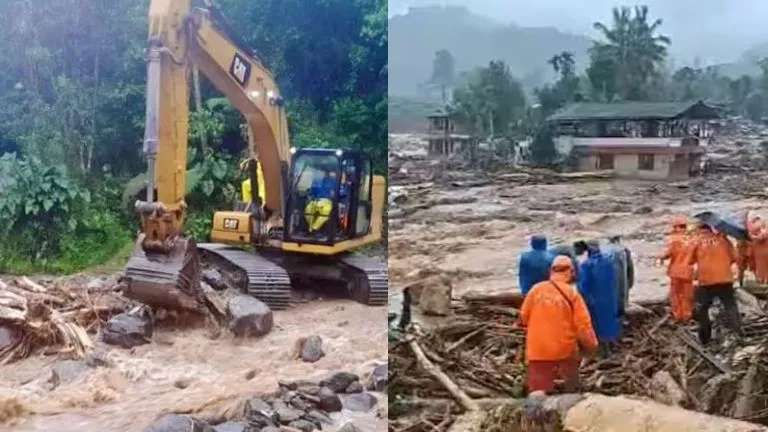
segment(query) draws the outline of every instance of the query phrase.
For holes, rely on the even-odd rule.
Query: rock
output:
[[[355,393],[359,393],[363,392],[364,389],[362,385],[359,381],[354,381],[345,389],[345,393],[350,394]]]
[[[93,278],[87,285],[87,289],[90,290],[99,290],[103,289],[105,285],[104,281],[100,278]]]
[[[419,303],[419,307],[422,313],[426,315],[447,316],[451,311],[452,289],[452,284],[448,278],[432,278],[430,283],[425,285],[420,297]]]
[[[217,432],[246,432],[247,423],[240,421],[228,421],[228,422],[213,426],[213,429]]]
[[[352,373],[346,372],[338,372],[326,380],[323,381],[319,384],[322,386],[328,387],[336,393],[340,393],[344,392],[351,383],[355,381],[359,381],[359,376]]]
[[[284,429],[273,426],[269,426],[264,428],[263,428],[259,431],[262,432],[280,432]]]
[[[192,377],[185,377],[177,379],[174,383],[174,387],[181,389],[184,389],[190,386],[194,380]]]
[[[666,371],[661,370],[655,373],[652,377],[650,384],[650,390],[652,398],[657,401],[672,406],[680,406],[686,400],[686,395],[671,375]]]
[[[641,206],[633,210],[633,213],[636,214],[640,215],[645,214],[649,214],[653,212],[653,208],[649,206]]]
[[[368,412],[374,407],[375,407],[378,401],[376,397],[372,394],[367,392],[352,394],[346,396],[343,401],[344,408],[355,412]]]
[[[340,432],[363,432],[363,429],[356,425],[354,422],[351,421],[346,423],[337,431]]]
[[[313,423],[306,420],[301,419],[290,423],[289,426],[297,429],[303,432],[312,432],[315,430],[315,426]]]
[[[202,277],[203,281],[209,285],[215,290],[219,291],[226,290],[227,286],[223,277],[219,271],[215,269],[207,269],[203,271]]]
[[[296,389],[298,391],[305,394],[312,395],[316,395],[320,392],[320,387],[315,385],[305,385]]]
[[[388,364],[384,363],[376,366],[373,370],[370,377],[367,388],[373,391],[386,392],[388,384]]]
[[[264,303],[248,295],[239,295],[230,299],[227,305],[227,309],[229,320],[229,329],[237,336],[241,337],[250,336],[257,337],[265,335],[270,332],[273,327],[273,314],[269,307]]]
[[[146,427],[143,431],[146,432],[217,432],[214,428],[206,423],[185,415],[170,414],[161,418],[152,424]]]
[[[310,410],[307,414],[308,417],[313,420],[317,423],[322,425],[323,423],[328,425],[333,424],[333,419],[325,413],[318,410]]]
[[[87,353],[84,358],[85,363],[90,367],[111,367],[112,363],[107,357],[107,353],[102,350],[94,350]]]
[[[247,401],[245,411],[250,425],[257,427],[277,426],[278,422],[278,418],[276,412],[268,403],[261,399],[253,397]]]
[[[299,356],[303,361],[313,363],[325,356],[322,345],[323,343],[321,336],[314,335],[307,338],[301,342],[301,346]]]
[[[322,387],[317,395],[320,400],[319,407],[323,410],[327,412],[336,412],[341,411],[343,405],[341,400],[334,390],[328,387]]]
[[[18,336],[18,332],[8,327],[0,326],[0,352],[16,343]]]
[[[59,386],[61,384],[72,382],[79,378],[88,368],[87,364],[85,362],[76,360],[64,360],[56,362],[51,368],[51,375],[48,381],[54,388]]]
[[[282,424],[287,425],[294,421],[298,420],[302,417],[303,413],[297,410],[291,408],[284,404],[275,407],[275,411],[277,415],[279,423]]]
[[[105,343],[112,345],[117,345],[127,349],[140,345],[147,344],[153,333],[153,329],[150,320],[146,318],[122,313],[111,318],[108,322],[102,334],[102,338]]]

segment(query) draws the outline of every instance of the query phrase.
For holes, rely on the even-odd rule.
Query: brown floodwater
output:
[[[214,341],[206,329],[156,330],[153,343],[127,350],[96,343],[97,348],[105,350],[112,367],[90,369],[78,379],[51,390],[46,382],[51,374],[51,367],[58,359],[41,355],[10,365],[0,367],[0,396],[15,397],[31,414],[11,424],[0,425],[0,431],[34,432],[54,430],[60,432],[140,431],[160,415],[172,412],[209,412],[253,394],[265,394],[276,390],[278,380],[319,380],[337,371],[351,371],[365,378],[376,364],[387,362],[386,307],[372,308],[346,300],[315,301],[274,313],[275,329],[262,339],[237,341],[226,333]],[[340,425],[349,418],[370,431],[386,431],[386,395],[377,394],[379,402],[372,412],[363,414],[344,412],[334,416]],[[315,334],[323,338],[326,356],[316,363],[306,363],[291,357],[297,339]],[[181,381],[189,385],[182,389],[174,385]]]

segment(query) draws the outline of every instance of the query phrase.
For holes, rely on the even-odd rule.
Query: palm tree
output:
[[[648,83],[657,76],[667,56],[667,51],[671,41],[669,37],[655,34],[662,24],[661,18],[649,23],[648,6],[637,6],[632,9],[628,7],[613,8],[611,27],[599,22],[594,23],[594,28],[602,34],[604,41],[595,43],[593,49],[608,53],[615,59],[616,65],[618,90],[624,99],[637,99],[643,97]]]

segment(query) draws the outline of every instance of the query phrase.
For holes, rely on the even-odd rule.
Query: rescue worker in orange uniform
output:
[[[549,280],[536,283],[525,297],[520,314],[520,325],[526,328],[527,387],[529,392],[540,391],[550,393],[555,390],[556,381],[563,380],[565,391],[574,392],[580,387],[578,370],[581,360],[581,351],[592,353],[596,351],[598,343],[585,302],[573,285],[574,271],[570,257],[560,255],[553,260]]]
[[[689,248],[691,239],[687,232],[687,222],[685,217],[675,217],[672,221],[672,230],[668,238],[665,250],[659,257],[661,264],[668,260],[667,274],[669,278],[669,297],[672,315],[675,320],[682,322],[686,322],[691,319],[694,299],[693,272],[693,267],[689,262]]]
[[[748,217],[747,227],[750,237],[749,262],[752,266],[752,270],[758,283],[768,283],[768,228],[760,216],[755,214],[750,214]]]
[[[694,240],[691,244],[689,252],[689,263],[696,266],[695,275],[698,285],[695,294],[696,307],[695,318],[699,326],[698,333],[699,341],[703,344],[707,344],[711,338],[711,324],[709,316],[709,310],[715,298],[719,298],[723,306],[727,323],[737,334],[741,334],[740,318],[736,301],[733,283],[734,276],[732,268],[736,261],[735,249],[728,238],[724,234],[714,232],[710,226],[701,222]]]

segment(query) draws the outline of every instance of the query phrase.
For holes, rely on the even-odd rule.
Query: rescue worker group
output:
[[[635,274],[631,251],[615,236],[606,241],[592,240],[578,240],[571,245],[548,247],[546,236],[535,235],[530,238],[531,249],[519,257],[519,287],[524,297],[518,324],[526,330],[527,387],[529,392],[576,392],[580,390],[579,368],[585,356],[608,357],[615,351],[620,340],[622,324]],[[669,279],[669,297],[671,317],[681,324],[693,319],[697,322],[699,342],[705,346],[712,341],[712,328],[709,312],[714,300],[719,299],[723,307],[725,324],[735,337],[741,337],[741,326],[734,285],[735,279],[743,287],[745,270],[751,271],[759,283],[768,283],[768,227],[759,216],[749,213],[745,219],[749,240],[738,240],[735,247],[727,235],[706,222],[698,221],[689,225],[688,217],[680,216],[673,218],[666,246],[655,258],[657,265],[666,265]]]

